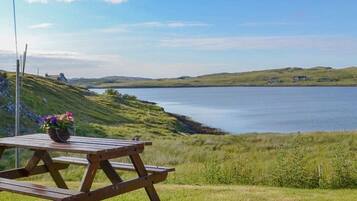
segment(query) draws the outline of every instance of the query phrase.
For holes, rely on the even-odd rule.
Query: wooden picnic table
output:
[[[171,168],[144,165],[139,154],[143,152],[145,145],[151,145],[151,142],[142,142],[138,141],[82,137],[72,136],[68,143],[58,143],[54,142],[45,134],[33,134],[14,137],[0,138],[0,158],[6,148],[23,148],[32,150],[34,152],[32,157],[23,168],[1,171],[0,174],[0,191],[7,191],[37,197],[51,200],[72,201],[96,201],[109,198],[145,187],[145,189],[151,201],[160,201],[159,197],[155,189],[153,184],[164,181],[167,177],[168,173],[175,170]],[[79,190],[75,191],[69,189],[59,171],[68,168],[70,164],[81,165],[86,166],[86,170],[82,179]],[[16,179],[45,173],[49,173],[57,186],[57,188],[44,186],[15,180]],[[93,190],[91,189],[95,175],[99,169],[103,170],[108,179],[112,182],[110,185]],[[87,158],[67,157],[51,158],[50,151],[85,154]],[[117,174],[116,170],[135,171],[139,176],[131,180],[125,181]],[[130,158],[131,163],[126,163],[112,162],[108,160],[126,156]],[[43,161],[42,166],[39,161]]]

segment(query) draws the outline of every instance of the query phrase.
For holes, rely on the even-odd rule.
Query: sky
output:
[[[19,53],[23,52],[25,43],[29,43],[27,69],[28,73],[36,73],[38,68],[40,73],[58,74],[62,72],[69,77],[135,76],[156,78],[163,77],[194,76],[198,75],[223,72],[238,72],[285,67],[302,67],[329,66],[339,68],[356,65],[357,57],[357,12],[355,12],[357,1],[353,0],[202,0],[16,0],[17,13]],[[15,53],[12,6],[12,0],[1,0],[0,5],[0,68],[11,71],[15,69]]]

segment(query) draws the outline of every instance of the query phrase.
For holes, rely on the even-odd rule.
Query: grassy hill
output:
[[[119,76],[107,76],[109,77],[104,77],[99,79],[93,78],[74,78],[69,80],[69,83],[73,85],[80,85],[85,86],[88,88],[90,88],[92,86],[100,85],[104,84],[108,84],[122,82],[139,81],[148,80],[152,80],[148,78],[135,77]]]
[[[98,82],[89,84],[87,83],[75,83],[84,87],[95,87],[100,88],[119,87],[197,87],[220,86],[357,86],[357,67],[352,67],[340,69],[335,69],[328,67],[302,68],[293,67],[291,68],[286,68],[269,70],[235,73],[225,73],[206,75],[195,77],[185,77],[148,80],[127,80],[108,83]]]
[[[39,127],[35,120],[40,116],[50,114],[58,114],[70,111],[75,114],[77,135],[85,135],[108,136],[110,133],[113,137],[132,136],[160,136],[175,135],[197,131],[172,115],[167,113],[160,107],[153,104],[141,101],[132,96],[119,94],[115,95],[99,95],[91,92],[86,89],[65,84],[49,79],[32,75],[26,75],[24,79],[22,92],[22,133],[36,132]],[[0,135],[10,134],[13,130],[14,120],[14,74],[8,73],[7,86],[0,88]],[[115,134],[111,134],[111,128],[115,128]]]

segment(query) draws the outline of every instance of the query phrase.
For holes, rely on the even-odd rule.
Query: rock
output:
[[[50,75],[46,73],[45,76],[47,78],[59,81],[59,82],[68,83],[68,79],[65,77],[64,73],[60,73],[59,75]]]

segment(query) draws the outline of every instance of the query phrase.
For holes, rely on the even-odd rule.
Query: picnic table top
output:
[[[68,142],[69,143],[58,143],[51,140],[47,134],[33,134],[29,135],[25,135],[13,137],[0,138],[0,146],[9,147],[15,147],[33,149],[41,150],[58,151],[75,153],[92,154],[106,153],[116,151],[124,151],[133,148],[139,148],[145,145],[151,145],[151,142],[140,141],[124,140],[114,139],[98,138],[86,137],[72,136]]]

